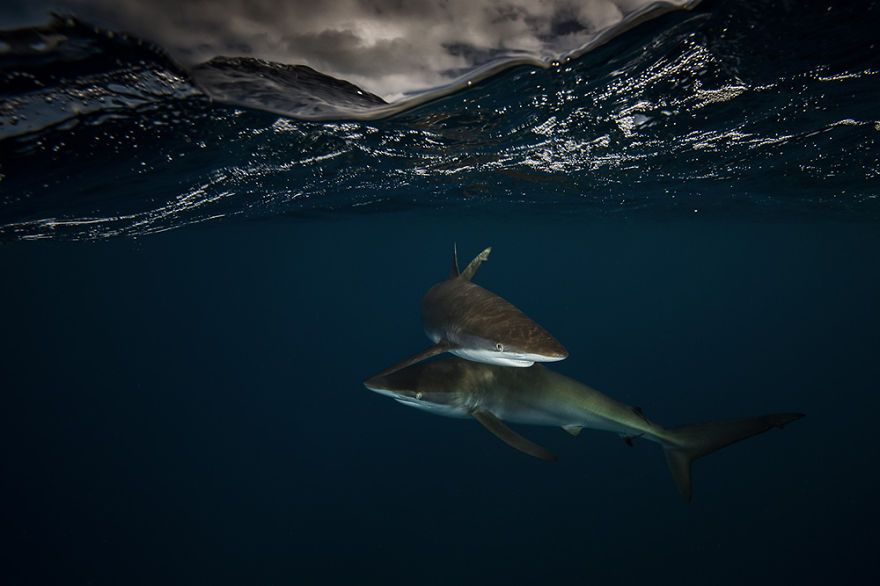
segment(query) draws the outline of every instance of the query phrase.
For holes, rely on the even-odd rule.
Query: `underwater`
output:
[[[4,333],[1,344],[3,584],[633,584],[873,584],[880,580],[874,412],[880,411],[880,114],[880,2],[564,0],[548,3],[508,0],[289,2],[14,1],[0,9],[0,266]],[[505,416],[486,399],[504,401],[515,392],[547,399],[551,385],[571,378],[624,408],[625,430],[592,406],[587,422]],[[676,428],[783,413],[787,415],[694,461],[686,491],[674,462]],[[479,387],[470,405],[455,413],[413,374],[454,365],[508,387]],[[425,293],[452,276],[472,288],[447,306],[451,315],[487,291],[494,295],[473,310],[492,334],[465,331],[472,312],[438,320]],[[511,308],[557,343],[527,348]],[[431,383],[461,395],[466,380],[444,374]],[[387,370],[428,347],[437,355],[389,374]],[[492,251],[473,272],[467,263],[489,246]]]

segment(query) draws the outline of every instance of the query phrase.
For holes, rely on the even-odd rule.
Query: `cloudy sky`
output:
[[[520,57],[546,62],[582,48],[600,34],[622,24],[658,2],[647,0],[318,0],[7,0],[0,12],[3,28],[42,21],[48,10],[74,15],[107,28],[130,32],[159,44],[184,65],[194,65],[219,55],[251,56],[287,64],[306,64],[322,72],[344,79],[393,101],[411,93],[439,88],[465,76],[469,72],[496,59]],[[667,4],[680,6],[696,3],[692,0],[672,0]]]

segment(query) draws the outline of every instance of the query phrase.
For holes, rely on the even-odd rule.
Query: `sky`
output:
[[[286,64],[304,64],[324,73],[352,82],[391,101],[413,94],[444,87],[497,60],[519,58],[546,63],[582,49],[600,35],[627,22],[658,2],[649,0],[331,0],[324,2],[301,0],[7,0],[0,9],[2,29],[45,22],[48,10],[75,16],[108,29],[129,32],[158,44],[184,66],[191,66],[218,56],[249,56]],[[668,6],[685,6],[697,3],[693,0],[669,0]]]

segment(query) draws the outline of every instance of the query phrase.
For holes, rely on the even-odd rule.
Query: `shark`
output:
[[[421,319],[426,334],[433,343],[430,347],[388,368],[380,374],[388,374],[431,357],[447,352],[468,360],[491,364],[526,368],[537,362],[551,362],[565,359],[569,352],[550,333],[505,299],[473,282],[472,278],[493,249],[488,246],[468,264],[464,271],[458,270],[457,247],[453,247],[453,266],[448,278],[434,285],[424,296],[421,305]]]
[[[691,501],[691,467],[694,460],[734,443],[775,428],[780,428],[805,416],[800,413],[777,413],[745,418],[665,427],[648,419],[640,408],[624,404],[580,382],[538,364],[523,368],[512,368],[449,357],[411,365],[389,374],[381,373],[363,382],[372,391],[390,397],[405,405],[443,416],[475,419],[493,434],[510,446],[528,455],[548,461],[558,460],[551,451],[527,439],[508,426],[505,422],[560,427],[574,436],[585,428],[618,433],[630,446],[636,438],[650,440],[660,445],[678,491],[686,500]]]

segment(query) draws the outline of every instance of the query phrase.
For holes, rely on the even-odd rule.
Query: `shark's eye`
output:
[[[415,394],[415,398],[418,400],[421,400],[423,395],[423,393],[422,392],[418,392]]]
[[[499,343],[496,343],[495,347],[498,352],[503,352],[504,350],[504,346],[502,343],[498,342]]]

